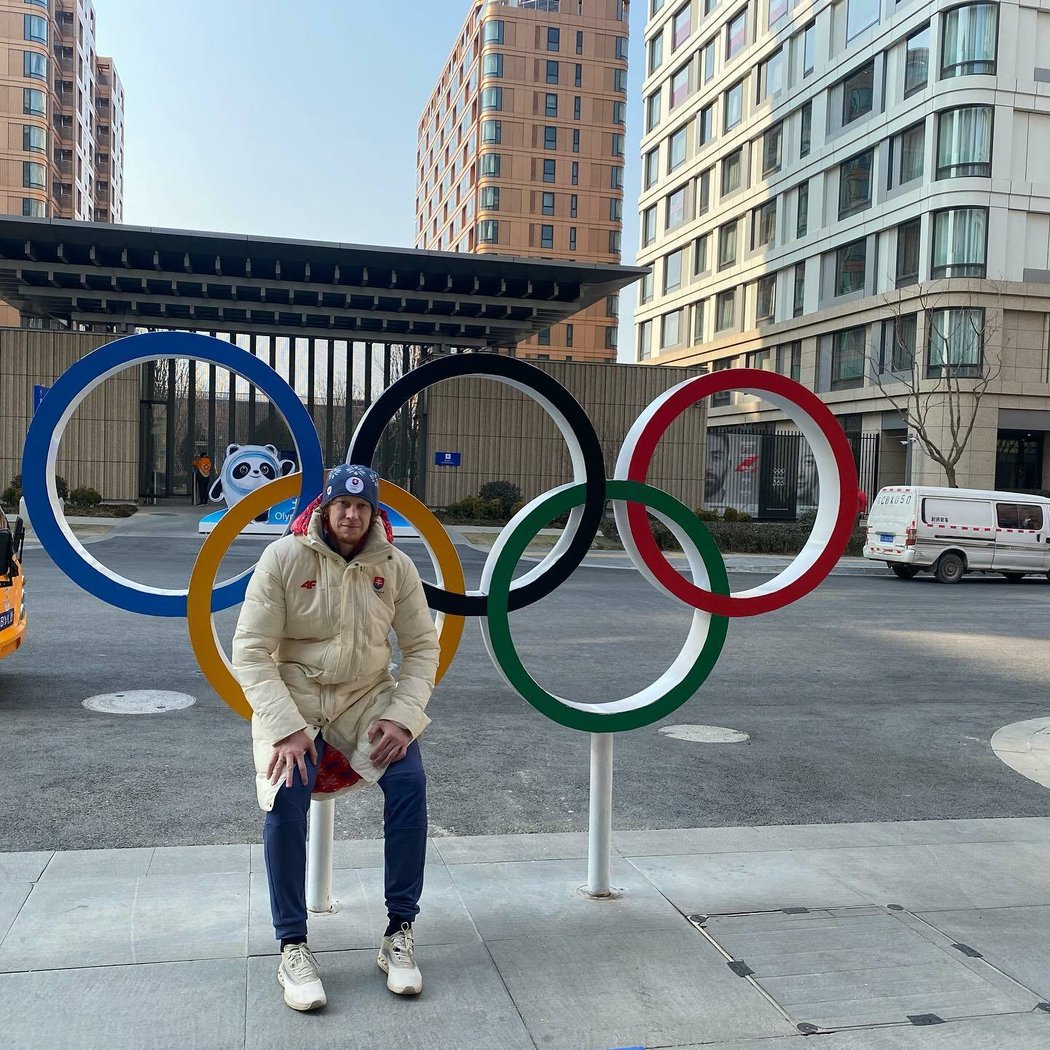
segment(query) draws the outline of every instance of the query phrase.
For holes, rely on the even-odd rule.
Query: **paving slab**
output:
[[[818,824],[812,825],[781,825],[756,829],[769,838],[775,848],[794,849],[847,848],[889,845],[953,844],[960,842],[989,842],[1050,840],[1050,818],[958,819],[933,821],[916,821]]]
[[[625,891],[621,898],[593,901],[578,892],[586,881],[586,869],[576,860],[527,861],[510,863],[452,865],[449,870],[466,906],[482,937],[488,942],[502,938],[523,937],[559,931],[570,940],[579,930],[589,934],[607,930],[656,930],[680,927],[687,921],[630,865],[614,858],[611,869],[611,884]]]
[[[503,979],[536,1045],[552,1050],[588,1050],[592,1048],[677,1046],[702,1034],[706,1040],[769,1036],[791,1033],[792,1027],[755,988],[729,971],[719,953],[696,931],[687,926],[674,930],[622,932],[609,931],[569,936],[550,935],[490,942],[488,946]]]
[[[382,866],[384,862],[384,848],[382,839],[336,839],[333,844],[333,869],[368,868]],[[265,872],[265,860],[261,843],[254,843],[249,847],[250,855],[250,871],[255,872]],[[436,840],[428,839],[427,866],[444,864],[435,844]]]
[[[987,961],[1046,1000],[1050,1000],[1050,906],[927,912],[920,915],[939,931],[956,942],[965,944],[982,953]]]
[[[730,853],[756,851],[768,851],[779,847],[765,829],[744,827],[724,827],[695,829],[615,831],[613,835],[613,845],[624,857],[638,857],[695,854]]]
[[[78,879],[100,876],[146,876],[154,851],[153,847],[143,848],[131,848],[72,850],[56,852],[40,877],[44,881],[63,879]]]
[[[518,835],[450,836],[431,839],[431,848],[438,853],[445,864],[484,863],[525,860],[568,859],[587,858],[587,835],[583,833],[535,833]]]
[[[51,851],[24,851],[18,852],[0,853],[0,884],[17,881],[22,882],[36,882],[54,855]]]
[[[225,845],[156,847],[146,873],[147,877],[222,873],[231,872],[248,873],[250,869],[250,847],[246,844]]]
[[[0,974],[0,1028],[5,1048],[12,1050],[173,1050],[180,1047],[201,1050],[240,1050],[244,1044],[246,965],[244,958],[233,960],[162,963]]]
[[[787,907],[820,907],[862,905],[870,902],[857,892],[811,863],[807,854],[782,851],[756,852],[734,854],[671,856],[632,859],[631,863],[666,897],[685,913],[730,913],[755,910],[774,910]]]
[[[324,1009],[304,1016],[286,1008],[276,978],[276,960],[255,957],[248,962],[246,1045],[254,1050],[287,1050],[291,1047],[308,1047],[312,1050],[345,1050],[349,1047],[362,1047],[431,1050],[466,1050],[474,1047],[489,1050],[536,1050],[484,946],[477,944],[432,946],[417,953],[425,985],[420,997],[396,997],[386,989],[384,976],[377,968],[375,950],[323,953],[317,957],[329,1004]]]
[[[32,883],[9,881],[5,881],[0,884],[0,942],[1,944],[32,889]]]
[[[248,874],[219,874],[215,875],[146,878],[105,877],[46,879],[37,882],[0,947],[0,972],[153,962],[245,957],[247,946],[248,912]]]

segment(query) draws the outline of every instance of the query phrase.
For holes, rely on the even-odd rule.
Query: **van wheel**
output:
[[[934,574],[939,583],[958,583],[962,578],[965,572],[965,564],[959,555],[952,553],[946,553],[941,556],[936,565]]]
[[[917,567],[905,564],[890,564],[889,566],[894,575],[901,579],[912,579],[918,574],[919,570]]]
[[[1008,582],[1015,584],[1021,582],[1026,574],[1018,572],[1004,572],[1003,575]]]

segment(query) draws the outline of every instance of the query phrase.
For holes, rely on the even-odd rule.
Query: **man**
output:
[[[233,643],[233,668],[253,709],[252,728],[258,799],[266,813],[263,835],[273,923],[282,950],[278,976],[288,1007],[309,1011],[327,1003],[314,956],[308,949],[305,895],[306,820],[320,765],[329,766],[324,755],[349,763],[350,780],[379,784],[384,794],[385,883],[388,924],[377,961],[392,992],[417,995],[423,984],[415,959],[412,930],[422,889],[427,829],[425,778],[417,739],[430,721],[424,710],[434,687],[439,646],[417,570],[408,556],[392,547],[379,511],[377,474],[366,466],[342,465],[331,471],[317,506],[298,517],[291,534],[268,546],[259,561],[246,594]],[[391,629],[396,635],[402,661],[397,682],[389,674]]]
[[[206,451],[199,451],[191,463],[194,470],[194,479],[196,487],[196,504],[205,505],[208,501],[208,491],[212,465],[210,457]]]
[[[730,468],[729,457],[729,437],[726,429],[708,429],[707,434],[707,447],[705,471],[704,496],[705,506],[721,502],[727,476]]]

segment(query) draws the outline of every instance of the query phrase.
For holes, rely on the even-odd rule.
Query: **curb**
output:
[[[1050,717],[1043,717],[1014,723],[1001,728],[992,737],[990,742],[992,750],[1001,761],[1014,770],[1044,787],[1050,788]]]

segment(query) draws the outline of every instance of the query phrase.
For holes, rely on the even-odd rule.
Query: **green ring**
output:
[[[508,601],[514,570],[530,542],[550,520],[584,503],[587,484],[578,484],[564,488],[541,502],[507,535],[492,568],[487,621],[483,622],[493,657],[505,678],[533,707],[552,720],[575,730],[603,733],[637,729],[667,716],[691,698],[709,675],[719,657],[726,638],[729,618],[711,615],[704,645],[682,681],[649,703],[635,710],[607,714],[571,708],[536,683],[519,658],[510,632]],[[681,527],[700,554],[709,575],[711,591],[725,596],[730,593],[725,563],[706,526],[686,506],[666,492],[637,481],[606,480],[606,498],[639,503],[661,513]]]

